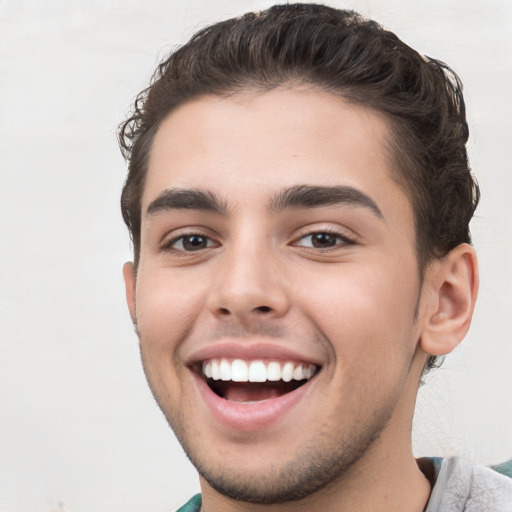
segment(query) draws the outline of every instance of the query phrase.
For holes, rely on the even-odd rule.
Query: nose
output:
[[[252,244],[245,243],[238,247],[229,248],[220,258],[216,271],[215,281],[208,298],[208,307],[212,314],[222,320],[231,320],[241,324],[246,325],[263,320],[282,318],[288,311],[290,306],[285,271],[270,247],[262,248]]]

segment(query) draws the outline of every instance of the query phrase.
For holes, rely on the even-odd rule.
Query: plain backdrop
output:
[[[131,258],[129,240],[117,206],[126,168],[116,145],[115,128],[129,110],[135,96],[147,83],[158,61],[204,25],[242,12],[269,7],[272,1],[208,0],[0,0],[0,512],[106,512],[173,511],[199,489],[197,477],[151,397],[142,373],[137,344],[124,301],[121,265]],[[511,130],[512,0],[351,0],[328,2],[332,5],[355,9],[380,21],[419,51],[448,62],[464,80],[471,134],[469,156],[482,188],[483,200],[471,228],[480,258],[482,286],[473,326],[467,339],[421,389],[413,434],[416,455],[461,455],[477,463],[498,463],[512,457],[512,206],[512,135]]]

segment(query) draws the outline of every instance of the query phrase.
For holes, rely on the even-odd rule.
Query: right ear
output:
[[[136,283],[135,268],[133,262],[126,262],[123,266],[123,273],[125,285],[126,300],[132,321],[135,327],[137,323],[136,314]]]

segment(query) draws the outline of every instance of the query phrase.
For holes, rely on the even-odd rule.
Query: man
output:
[[[196,497],[182,510],[227,511],[254,510],[511,511],[512,485],[505,477],[459,460],[414,459],[411,446],[411,426],[417,390],[423,372],[456,347],[469,328],[478,288],[477,262],[468,227],[480,194],[470,172],[465,148],[468,132],[460,81],[446,65],[416,53],[393,34],[351,12],[306,4],[280,6],[206,27],[160,65],[150,87],[138,97],[133,115],[121,126],[120,141],[130,166],[122,197],[123,215],[133,239],[135,261],[124,266],[128,306],[139,338],[144,370],[157,402],[200,475],[202,498]]]

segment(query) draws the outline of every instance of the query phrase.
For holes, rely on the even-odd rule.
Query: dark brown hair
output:
[[[417,255],[421,276],[428,261],[445,255],[460,243],[470,242],[469,224],[479,199],[479,189],[469,169],[466,148],[468,133],[461,83],[456,74],[442,62],[421,55],[374,21],[364,19],[356,13],[314,4],[278,5],[259,13],[251,13],[215,24],[200,31],[159,65],[148,88],[138,95],[133,113],[120,127],[119,138],[122,151],[129,164],[129,173],[122,192],[121,205],[124,220],[130,231],[137,265],[140,248],[141,199],[152,141],[163,119],[179,105],[205,94],[226,95],[248,88],[265,90],[280,86],[312,85],[353,102],[367,106],[384,115],[391,127],[392,138],[389,142],[395,179],[407,192],[411,200],[415,217]]]

